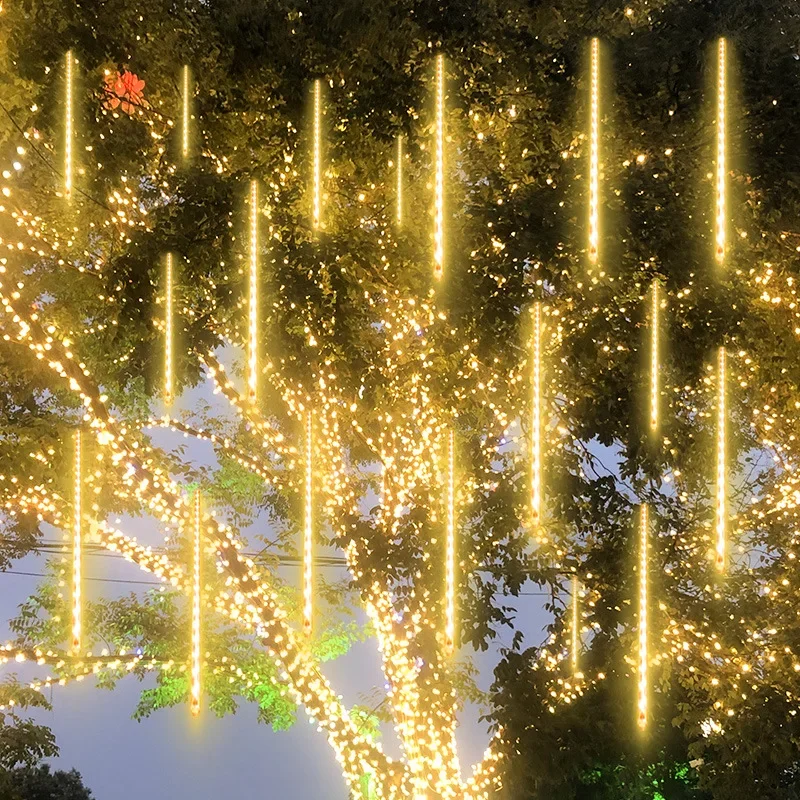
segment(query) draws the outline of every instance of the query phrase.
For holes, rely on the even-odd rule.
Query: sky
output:
[[[297,724],[289,731],[276,732],[256,721],[256,709],[244,704],[235,715],[219,719],[204,710],[198,719],[192,719],[188,706],[161,710],[139,723],[131,719],[139,690],[150,684],[127,676],[114,691],[96,689],[92,678],[47,690],[53,711],[37,711],[35,718],[53,729],[61,755],[51,763],[58,769],[77,769],[97,800],[173,800],[177,795],[198,800],[249,800],[258,793],[268,798],[307,800],[347,800],[348,794],[331,748],[301,710]],[[372,640],[356,644],[344,657],[326,664],[324,670],[348,705],[364,701],[363,695],[383,684],[376,642]],[[146,580],[153,578],[120,558],[86,553],[83,570],[85,577],[105,579],[84,581],[85,596],[118,596],[150,587],[111,581]],[[42,573],[45,562],[43,555],[32,554],[0,574],[0,632],[3,641],[11,636],[6,622],[17,613],[17,607],[36,588],[37,578],[17,572]],[[481,757],[489,738],[486,725],[478,721],[478,709],[469,705],[460,716],[458,734],[460,756],[465,773]],[[539,644],[546,619],[539,595],[519,598],[520,622],[531,644]],[[126,519],[119,527],[145,544],[158,545],[164,540],[153,522],[145,519]],[[481,689],[489,687],[497,654],[495,648],[475,656]],[[223,401],[203,387],[184,396],[182,404],[188,407],[199,400],[215,404]],[[43,667],[13,664],[5,666],[5,673],[15,672],[22,678],[43,677]],[[200,444],[188,452],[199,463],[211,464],[211,450]],[[156,433],[159,444],[175,446],[174,434]],[[396,743],[388,738],[383,743],[390,756],[400,755]],[[46,530],[44,539],[60,538],[60,531]]]

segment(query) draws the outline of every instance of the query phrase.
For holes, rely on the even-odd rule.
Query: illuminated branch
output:
[[[715,520],[716,540],[716,565],[718,570],[725,570],[727,515],[727,465],[726,442],[726,351],[724,347],[720,347],[718,351],[717,380],[717,460],[716,483],[716,516]]]
[[[191,632],[191,674],[190,707],[191,714],[196,717],[200,712],[201,678],[200,623],[201,615],[201,498],[199,489],[195,489],[194,496],[193,535],[193,551]]]
[[[258,184],[256,180],[252,180],[250,190],[250,249],[249,272],[248,323],[248,395],[251,403],[255,403],[257,398],[258,378],[258,277],[258,248],[259,244],[258,231]]]
[[[400,787],[403,781],[403,767],[390,761],[376,745],[360,733],[312,656],[299,644],[275,593],[264,584],[237,552],[240,546],[227,527],[210,518],[205,532],[216,541],[222,566],[228,572],[227,597],[218,597],[216,603],[219,610],[227,610],[232,619],[241,619],[254,627],[260,639],[281,668],[294,698],[325,732],[343,768],[345,778],[354,787],[368,765],[385,785]],[[152,512],[166,523],[187,524],[189,515],[178,489],[167,477],[143,464],[137,449],[127,443],[124,431],[109,414],[102,396],[85,369],[76,362],[73,353],[61,342],[42,330],[35,312],[24,314],[16,306],[17,291],[11,299],[0,283],[0,297],[4,312],[18,328],[17,341],[25,344],[53,370],[67,381],[72,390],[78,393],[100,443],[114,450],[116,461],[126,468],[125,480],[136,485],[137,494],[146,500]],[[135,550],[127,553],[134,559]],[[392,790],[388,796],[398,796]]]

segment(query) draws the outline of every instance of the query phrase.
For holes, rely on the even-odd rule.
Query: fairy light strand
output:
[[[202,524],[201,509],[201,494],[199,488],[194,491],[193,548],[192,603],[191,628],[191,689],[190,708],[192,716],[197,717],[200,711],[201,681],[201,633],[200,628],[201,606],[201,528]]]
[[[597,263],[599,251],[599,167],[600,107],[599,68],[600,55],[598,38],[593,38],[591,42],[590,117],[590,153],[589,176],[589,259],[592,264]]]
[[[541,478],[542,465],[541,458],[541,303],[535,302],[533,311],[532,373],[531,378],[532,403],[531,426],[531,510],[534,528],[538,528],[541,522],[542,495]]]
[[[164,391],[165,401],[167,405],[171,404],[174,398],[174,389],[173,378],[174,366],[173,361],[174,357],[173,350],[173,258],[172,253],[168,253],[166,257],[165,304],[165,362]]]
[[[64,189],[66,198],[71,200],[73,188],[73,148],[74,126],[73,103],[73,87],[74,57],[71,49],[66,53],[65,98],[65,138],[64,161]]]
[[[80,653],[82,638],[82,494],[82,437],[81,430],[76,430],[74,437],[74,508],[72,554],[72,592],[71,649],[76,656]]]
[[[436,127],[435,131],[436,141],[435,167],[434,244],[434,276],[437,280],[442,278],[444,267],[444,138],[445,70],[443,54],[438,54],[436,62]]]
[[[312,634],[313,618],[313,581],[314,577],[313,566],[313,438],[312,413],[309,409],[306,414],[305,447],[305,501],[303,551],[303,626],[304,632],[308,635]]]
[[[446,569],[445,626],[445,650],[448,655],[452,654],[455,644],[455,592],[456,545],[455,492],[455,432],[451,427],[448,437],[447,509]]]
[[[727,101],[726,68],[727,53],[726,42],[725,38],[720,38],[718,45],[718,78],[717,115],[717,152],[716,175],[716,212],[715,255],[717,262],[722,263],[725,257],[726,243],[726,124]]]
[[[716,568],[721,571],[725,569],[727,514],[727,485],[726,422],[726,347],[720,347],[718,351],[717,378],[717,464],[716,487]]]
[[[249,277],[248,328],[248,396],[251,403],[256,402],[258,383],[258,249],[259,242],[258,231],[258,183],[254,178],[250,186],[250,244]]]
[[[658,431],[659,423],[659,400],[660,394],[659,371],[659,325],[660,299],[659,284],[657,278],[652,282],[651,297],[651,317],[650,324],[651,328],[650,357],[650,428],[653,435]]]
[[[649,512],[647,504],[640,505],[639,579],[639,613],[638,636],[638,727],[643,730],[647,724],[648,696],[648,552],[649,526]]]

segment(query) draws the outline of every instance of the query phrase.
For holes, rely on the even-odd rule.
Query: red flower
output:
[[[134,74],[127,70],[124,70],[115,74],[108,74],[105,79],[105,92],[107,96],[105,103],[106,108],[115,109],[121,106],[121,110],[129,115],[134,113],[136,107],[146,107],[147,104],[143,96],[145,81],[141,80]]]

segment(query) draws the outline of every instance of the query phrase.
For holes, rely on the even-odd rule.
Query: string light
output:
[[[725,38],[720,38],[718,45],[718,87],[717,110],[717,152],[716,175],[716,260],[720,263],[724,261],[726,244],[726,96],[726,42]]]
[[[727,514],[727,466],[726,443],[726,353],[725,347],[720,347],[718,351],[717,382],[717,461],[716,494],[716,568],[723,571],[725,567]]]
[[[190,82],[189,69],[188,65],[184,65],[182,73],[182,155],[184,160],[188,159],[189,153],[190,101]]]
[[[313,614],[313,580],[314,576],[313,565],[313,442],[312,413],[309,409],[306,414],[306,420],[305,443],[306,447],[305,458],[305,513],[304,518],[303,563],[303,624],[304,632],[308,635],[312,634]]]
[[[653,434],[657,433],[659,422],[659,399],[660,395],[659,374],[659,315],[660,307],[659,284],[656,278],[652,284],[651,329],[650,387],[650,429]]]
[[[81,433],[80,429],[75,432],[74,441],[74,508],[72,558],[72,638],[71,647],[74,654],[79,654],[81,648],[82,634],[82,481],[82,446]]]
[[[202,523],[201,508],[201,494],[198,487],[194,493],[193,548],[192,599],[191,648],[191,687],[190,710],[193,717],[198,716],[200,709],[201,683],[201,644],[200,640],[201,594],[201,527]]]
[[[166,257],[165,322],[165,380],[164,389],[165,401],[167,405],[171,404],[174,398],[173,375],[174,370],[173,361],[173,260],[172,253],[168,253]]]
[[[318,78],[314,84],[313,132],[313,229],[318,230],[321,225],[321,129],[321,83]]]
[[[64,187],[66,199],[71,199],[73,187],[73,144],[74,130],[73,107],[73,82],[74,60],[73,53],[70,49],[66,55],[66,75],[65,80],[66,84],[65,99],[65,139],[64,172]]]
[[[641,504],[640,509],[639,579],[639,610],[638,645],[638,727],[643,730],[647,724],[648,690],[648,666],[649,662],[648,649],[648,560],[649,514],[647,504]]]
[[[402,226],[403,216],[403,139],[402,135],[397,137],[397,167],[396,172],[397,188],[396,186],[397,202],[396,217],[398,226]]]
[[[599,128],[600,124],[599,119],[600,112],[599,63],[600,59],[598,38],[593,38],[591,42],[590,89],[590,153],[589,176],[589,259],[592,264],[597,263],[599,250],[599,141],[600,135]]]
[[[438,54],[436,62],[436,133],[435,194],[434,253],[434,276],[437,280],[442,278],[444,266],[444,137],[445,70],[443,54]]]
[[[250,248],[248,338],[248,393],[250,402],[254,403],[257,398],[258,374],[258,184],[257,180],[252,180],[250,188]]]
[[[446,552],[445,650],[448,655],[453,653],[455,640],[455,605],[456,535],[455,502],[455,431],[451,427],[448,434],[448,465],[447,488],[447,529]]]
[[[542,494],[541,481],[541,303],[535,302],[533,310],[532,377],[531,375],[532,391],[531,448],[531,509],[534,528],[538,528],[541,521]]]
[[[572,607],[571,636],[572,640],[571,645],[572,670],[573,676],[579,675],[580,621],[580,608],[579,583],[577,575],[572,575]]]

